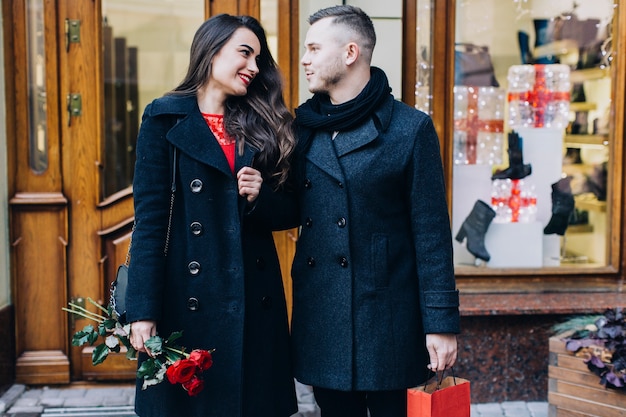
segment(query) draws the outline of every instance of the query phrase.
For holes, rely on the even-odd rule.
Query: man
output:
[[[296,379],[312,387],[323,417],[366,417],[368,409],[372,417],[406,417],[406,389],[427,380],[430,371],[441,371],[454,365],[457,354],[456,334],[459,330],[458,293],[455,288],[450,230],[439,144],[431,119],[426,115],[393,99],[384,71],[370,66],[376,36],[371,20],[361,9],[350,6],[336,6],[321,10],[311,16],[302,61],[310,91],[315,95],[296,110],[299,139],[298,156],[294,164],[302,227],[292,269],[294,297],[292,323]]]

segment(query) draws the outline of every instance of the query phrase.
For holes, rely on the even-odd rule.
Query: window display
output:
[[[615,145],[611,129],[612,88],[611,84],[613,19],[618,6],[614,0],[557,0],[549,2],[534,0],[466,0],[455,3],[453,133],[446,138],[451,149],[451,181],[452,225],[457,273],[480,267],[488,274],[502,272],[502,268],[516,268],[516,274],[524,274],[524,269],[557,268],[564,270],[600,268],[610,265],[611,223],[615,219],[606,203],[610,198],[612,163],[610,156]],[[418,3],[416,107],[428,112],[432,93],[423,69],[428,67],[428,41],[421,40],[420,24],[427,29],[428,23]]]

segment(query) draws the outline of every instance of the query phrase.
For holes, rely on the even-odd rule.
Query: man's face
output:
[[[330,94],[333,89],[342,81],[346,73],[346,67],[345,63],[346,53],[345,43],[339,26],[331,24],[332,18],[324,18],[314,23],[308,30],[305,41],[305,52],[301,60],[309,87],[309,91],[313,93],[323,93]]]

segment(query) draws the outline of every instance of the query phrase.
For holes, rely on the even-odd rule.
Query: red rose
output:
[[[187,382],[182,384],[183,388],[187,391],[189,396],[195,396],[199,394],[203,389],[204,387],[204,381],[196,376],[194,376],[191,380]]]
[[[194,376],[196,372],[197,366],[195,362],[188,359],[180,359],[175,362],[167,368],[166,375],[171,384],[181,383],[181,384],[189,382]]]
[[[201,371],[205,371],[211,367],[213,363],[212,356],[210,352],[205,350],[193,350],[190,354],[188,359],[196,363],[196,364]]]

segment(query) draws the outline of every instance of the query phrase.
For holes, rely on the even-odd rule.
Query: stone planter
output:
[[[626,393],[606,388],[600,384],[600,379],[588,369],[582,358],[577,357],[566,350],[565,344],[558,335],[549,339],[549,375],[548,389],[549,417],[626,417]]]

